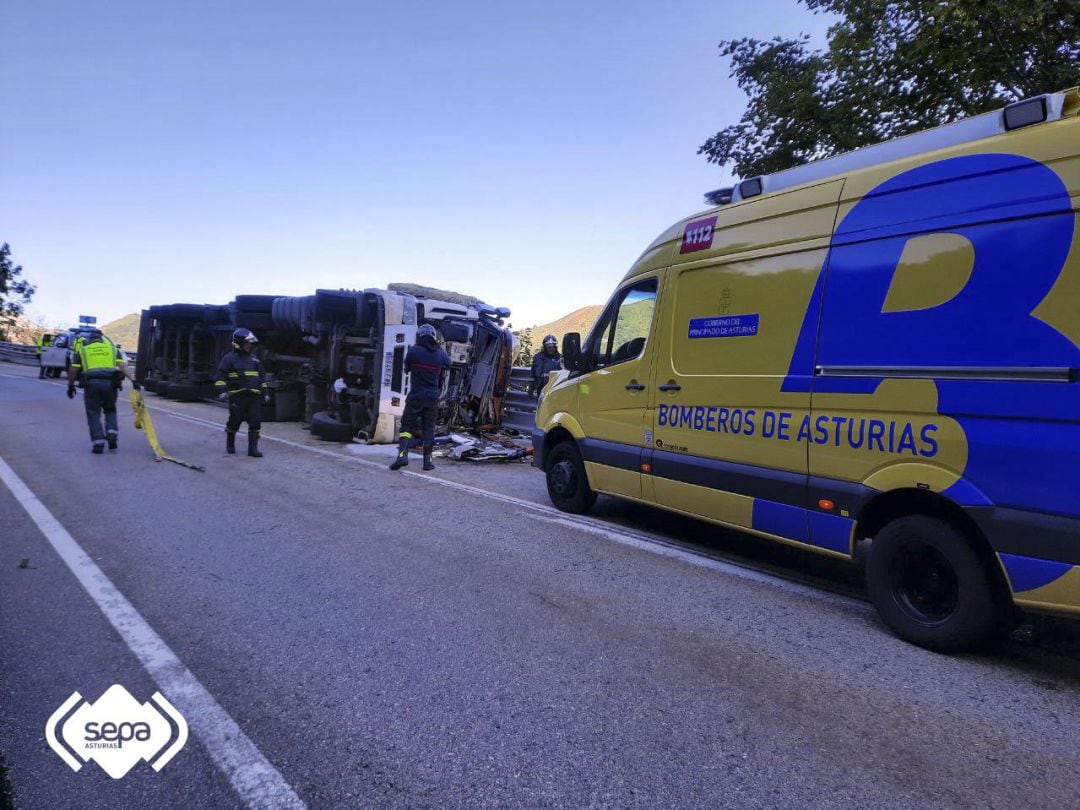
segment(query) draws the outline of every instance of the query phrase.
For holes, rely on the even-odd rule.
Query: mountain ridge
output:
[[[549,323],[527,327],[532,337],[534,347],[538,350],[544,337],[549,334],[554,334],[560,346],[564,335],[569,332],[578,332],[584,337],[595,322],[603,309],[602,305],[589,305],[573,311]]]

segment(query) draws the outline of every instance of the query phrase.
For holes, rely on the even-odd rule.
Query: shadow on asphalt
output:
[[[688,545],[691,549],[732,559],[732,563],[748,565],[860,599],[868,600],[861,566],[739,532],[642,504],[601,496],[590,515],[630,529],[645,530]],[[1041,684],[1038,677],[1050,675],[1070,680],[1080,686],[1080,622],[1074,619],[1025,613],[1020,624],[1007,638],[986,651],[964,654],[969,657],[1012,666],[1033,677],[1036,683],[1051,689],[1056,688],[1051,680]]]

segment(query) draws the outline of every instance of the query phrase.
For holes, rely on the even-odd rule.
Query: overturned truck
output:
[[[230,350],[233,329],[250,328],[259,338],[258,354],[268,373],[271,403],[264,407],[264,420],[303,420],[315,435],[334,441],[360,440],[375,443],[394,442],[409,385],[404,370],[405,353],[414,342],[417,328],[424,323],[434,326],[453,364],[445,380],[438,421],[439,433],[460,428],[490,429],[499,425],[517,340],[503,323],[510,310],[492,307],[467,296],[410,285],[390,285],[390,289],[317,290],[314,295],[295,297],[240,295],[227,305],[174,304],[149,307],[141,315],[136,377],[146,389],[162,396],[191,401],[212,397],[215,371],[222,356]]]

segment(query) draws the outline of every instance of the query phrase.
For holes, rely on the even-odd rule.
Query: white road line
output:
[[[253,808],[302,808],[307,807],[280,773],[271,765],[238,725],[179,659],[168,646],[4,460],[0,457],[0,477],[52,546],[157,684],[163,694],[179,709],[214,761],[247,806]]]
[[[780,590],[835,604],[865,609],[867,605],[859,600],[798,583],[751,568],[720,560],[684,549],[657,535],[624,529],[593,518],[570,515],[550,506],[456,482],[406,470],[394,474],[408,476],[427,483],[441,486],[528,510],[536,517],[547,522],[581,530],[585,532],[631,548],[670,558],[746,580],[770,585]],[[262,433],[261,439],[350,463],[373,468],[388,472],[386,464],[307,445]],[[156,406],[155,410],[196,425],[222,430],[222,424]]]
[[[608,527],[602,528],[582,524],[561,513],[559,517],[536,515],[536,519],[555,524],[580,529],[619,544],[679,560],[691,565],[727,574],[739,578],[769,585],[781,590],[845,606],[866,606],[859,600],[815,588],[755,570],[682,549],[669,543],[660,542],[647,538],[636,537],[629,533]]]

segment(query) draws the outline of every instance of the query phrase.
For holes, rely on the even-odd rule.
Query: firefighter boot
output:
[[[399,438],[398,454],[395,460],[390,465],[390,470],[398,470],[408,465],[409,444],[412,438],[406,437]]]
[[[248,456],[259,458],[263,457],[263,453],[258,449],[259,435],[259,430],[249,430],[248,435]]]
[[[229,454],[235,454],[236,450],[235,442],[236,432],[226,429],[226,452]]]
[[[432,459],[432,453],[433,447],[430,445],[425,445],[423,449],[423,465],[422,469],[425,471],[431,471],[435,469]]]

